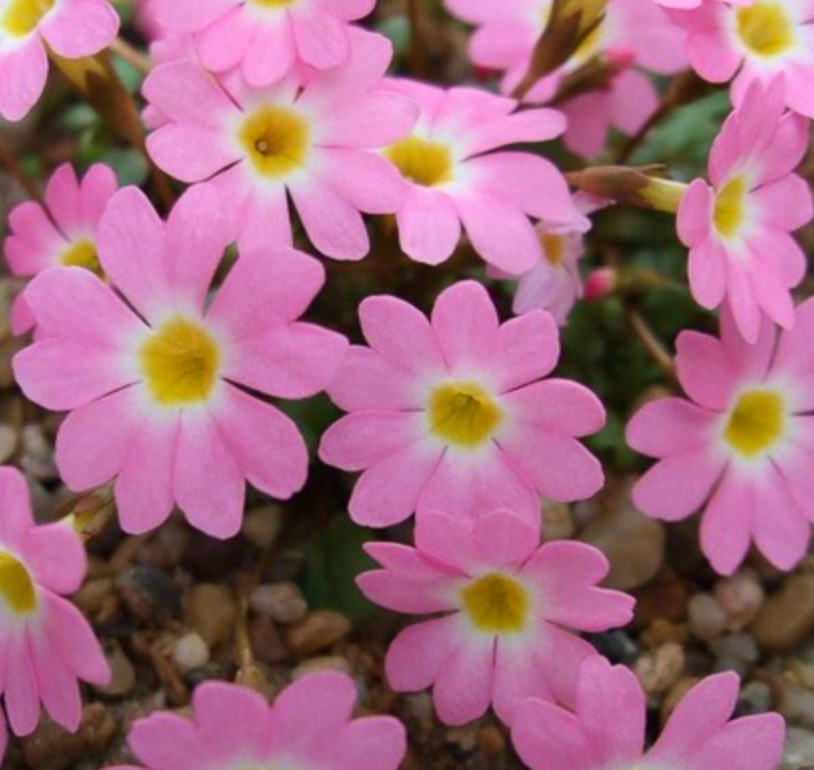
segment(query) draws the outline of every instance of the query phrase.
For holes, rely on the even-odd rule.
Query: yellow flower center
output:
[[[297,0],[251,0],[254,4],[263,8],[280,8],[294,4]]]
[[[546,259],[551,266],[556,268],[561,266],[564,260],[565,248],[565,241],[563,237],[549,233],[543,233],[540,238],[544,254]]]
[[[577,48],[572,58],[578,62],[583,62],[588,60],[599,52],[604,32],[604,25],[601,21],[586,35]]]
[[[72,244],[61,256],[60,261],[63,266],[75,266],[84,268],[91,271],[99,277],[103,277],[103,272],[98,257],[94,243],[88,239],[83,239]]]
[[[783,53],[793,46],[794,40],[793,22],[780,2],[769,0],[759,0],[750,5],[737,9],[736,14],[737,31],[745,47],[755,54],[766,57],[773,57]]]
[[[302,166],[308,153],[310,132],[308,124],[300,115],[289,109],[277,106],[265,106],[258,109],[244,120],[239,131],[240,142],[256,171],[265,177],[277,179],[288,175]]]
[[[176,318],[167,322],[144,342],[139,351],[139,361],[151,396],[158,403],[165,406],[179,406],[192,404],[205,400],[210,394],[216,382],[220,361],[220,351],[211,334],[201,325],[183,318]]]
[[[477,384],[471,383],[449,383],[435,389],[430,397],[428,414],[431,430],[439,437],[448,443],[464,447],[475,447],[489,438],[500,424],[501,413],[493,397]]]
[[[451,153],[448,146],[443,143],[426,141],[417,137],[409,137],[389,147],[386,152],[387,156],[399,170],[404,177],[417,184],[427,187],[435,187],[450,181],[452,177],[453,166]]]
[[[725,437],[730,446],[741,455],[751,458],[763,453],[779,440],[783,432],[785,420],[785,411],[782,398],[775,392],[767,390],[753,390],[742,393],[725,426]]]
[[[477,579],[463,589],[461,595],[464,610],[471,624],[480,632],[510,634],[522,631],[527,623],[530,603],[527,591],[522,584],[515,579],[498,573],[491,573]]]
[[[14,37],[24,37],[34,31],[42,19],[55,6],[56,0],[12,0],[7,6],[0,25],[8,34]]]
[[[726,182],[716,196],[713,215],[714,224],[718,232],[726,238],[731,238],[737,234],[745,218],[745,202],[747,189],[745,179],[741,176],[736,176]]]
[[[11,610],[18,615],[28,615],[37,609],[37,596],[35,587],[30,575],[26,568],[17,558],[6,552],[0,550],[0,595]]]

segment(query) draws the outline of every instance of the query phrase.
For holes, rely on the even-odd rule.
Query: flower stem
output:
[[[40,193],[33,181],[24,173],[15,156],[1,140],[0,142],[0,165],[21,187],[29,198],[36,201],[40,201],[41,197]]]

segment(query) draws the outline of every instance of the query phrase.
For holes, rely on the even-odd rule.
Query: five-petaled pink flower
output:
[[[561,114],[548,108],[516,112],[517,102],[472,88],[444,89],[410,80],[389,80],[386,87],[416,102],[421,107],[418,122],[410,135],[389,147],[384,153],[400,170],[409,190],[397,214],[401,249],[416,261],[435,265],[447,259],[459,244],[462,223],[475,250],[490,264],[514,275],[526,271],[539,261],[542,251],[529,216],[557,223],[570,222],[576,214],[563,176],[550,161],[530,152],[494,151],[511,144],[549,140],[561,134],[566,124]]]
[[[350,515],[361,524],[384,527],[407,519],[414,511],[439,510],[468,518],[503,507],[522,514],[538,528],[540,496],[560,501],[589,498],[601,488],[604,479],[600,463],[577,439],[601,430],[606,416],[600,401],[586,388],[569,380],[546,379],[558,361],[560,349],[556,322],[547,311],[534,311],[501,325],[492,301],[482,285],[469,280],[453,285],[437,298],[430,321],[414,307],[392,296],[368,297],[358,310],[363,331],[370,347],[352,346],[328,392],[336,404],[349,412],[323,435],[319,453],[324,462],[348,471],[363,471],[350,499]]]
[[[102,164],[93,165],[80,181],[69,163],[57,169],[47,183],[43,205],[34,201],[23,202],[10,212],[8,221],[10,233],[4,244],[4,254],[13,275],[31,277],[50,266],[80,266],[98,273],[100,269],[96,248],[96,229],[108,202],[118,188],[116,176],[110,168]],[[12,307],[12,328],[17,335],[33,327],[34,320],[22,293]]]
[[[185,182],[199,182],[210,179],[218,191],[241,248],[291,246],[292,228],[287,198],[291,198],[312,244],[324,254],[340,259],[360,259],[369,251],[369,238],[361,213],[394,213],[404,198],[404,185],[393,165],[373,151],[403,138],[415,121],[417,108],[410,101],[381,88],[383,75],[392,57],[392,46],[385,37],[355,28],[351,32],[351,53],[342,65],[327,72],[293,73],[270,89],[238,88],[239,80],[231,79],[228,87],[191,62],[171,62],[155,69],[144,83],[145,96],[167,121],[147,138],[148,153],[161,168]]]
[[[583,543],[558,542],[537,546],[537,529],[508,511],[498,511],[484,515],[474,524],[439,513],[429,513],[416,523],[416,549],[392,543],[369,543],[365,550],[385,568],[360,575],[357,583],[369,599],[389,609],[410,614],[443,614],[437,618],[409,627],[398,635],[387,652],[386,667],[389,682],[396,691],[418,691],[434,685],[433,698],[440,719],[449,724],[463,724],[481,716],[492,703],[498,716],[508,725],[522,700],[533,697],[574,705],[580,664],[596,652],[590,644],[568,630],[600,632],[629,623],[635,601],[626,594],[596,587],[607,574],[610,565],[600,551]]]
[[[348,345],[342,335],[297,320],[324,284],[324,270],[316,260],[293,250],[259,249],[242,253],[211,301],[206,299],[227,243],[219,196],[206,184],[190,190],[175,206],[165,226],[141,191],[129,187],[114,195],[96,233],[99,261],[109,283],[81,268],[52,268],[35,277],[25,295],[44,337],[16,355],[13,365],[18,383],[31,400],[49,409],[70,411],[57,436],[56,459],[62,477],[73,490],[85,490],[115,479],[115,497],[122,526],[130,533],[140,533],[161,525],[177,503],[193,525],[213,536],[227,538],[240,531],[246,482],[277,498],[288,498],[305,484],[308,462],[306,445],[293,421],[253,392],[289,399],[307,398],[322,390],[333,377]]]
[[[352,678],[337,672],[323,672],[305,676],[284,689],[270,707],[262,695],[248,688],[220,682],[204,683],[194,691],[192,719],[188,719],[169,712],[157,713],[135,722],[127,738],[131,748],[147,770],[210,770],[214,768],[305,768],[312,770],[397,770],[406,752],[405,727],[394,717],[377,716],[352,719],[353,711],[358,692]],[[140,767],[118,767],[109,770],[144,770]]]
[[[7,0],[0,7],[0,115],[7,120],[18,121],[25,117],[39,99],[45,87],[48,73],[48,49],[65,59],[76,59],[97,54],[113,42],[118,32],[119,18],[108,0]]]
[[[598,56],[608,59],[620,72],[604,87],[566,100],[559,106],[569,119],[564,143],[573,151],[587,157],[596,157],[603,151],[610,127],[614,127],[626,134],[635,134],[658,107],[659,99],[654,85],[645,73],[674,74],[686,67],[685,33],[670,20],[666,13],[648,0],[611,0],[601,23],[563,67],[538,81],[523,99],[533,103],[548,103],[557,93],[565,78]],[[477,27],[470,41],[470,56],[477,65],[505,73],[502,86],[505,93],[511,93],[528,71],[536,44],[548,23],[553,0],[514,0],[498,4],[490,0],[444,0],[453,14]]]
[[[690,400],[668,397],[646,404],[628,425],[627,441],[635,449],[659,461],[634,487],[634,501],[644,513],[668,521],[678,521],[703,508],[700,546],[717,572],[731,575],[744,560],[752,539],[768,560],[784,571],[792,568],[807,552],[814,494],[814,441],[811,430],[814,396],[810,378],[814,375],[814,299],[799,307],[794,329],[778,334],[773,324],[764,324],[756,345],[748,344],[739,333],[728,310],[722,314],[720,339],[687,330],[678,337],[676,362],[680,381]]]
[[[677,705],[654,746],[645,752],[647,705],[644,693],[633,672],[622,666],[613,666],[596,655],[582,664],[575,714],[543,700],[528,700],[519,708],[512,726],[512,741],[523,762],[532,770],[621,770],[675,768],[686,770],[721,770],[726,767],[741,770],[775,770],[782,758],[785,729],[782,717],[774,712],[731,720],[737,703],[739,680],[735,673],[723,673],[708,677],[691,689]]]
[[[39,720],[41,703],[54,721],[70,731],[78,730],[81,717],[80,679],[98,685],[107,685],[110,675],[109,667],[90,626],[78,609],[63,596],[77,591],[85,578],[87,563],[84,547],[78,535],[65,523],[37,526],[33,519],[29,493],[25,479],[17,469],[3,465],[0,469],[0,673],[0,691],[12,732],[21,736],[31,734]],[[3,717],[0,711],[0,762],[6,732]]]
[[[694,181],[683,197],[678,212],[678,232],[683,242],[690,248],[689,277],[693,296],[704,308],[716,308],[726,297],[742,334],[752,343],[756,339],[764,314],[786,328],[793,324],[794,308],[790,290],[802,281],[806,270],[805,254],[789,233],[808,223],[814,214],[810,189],[806,181],[793,173],[804,157],[809,141],[809,123],[799,116],[784,112],[782,79],[776,79],[766,89],[756,82],[750,89],[741,106],[730,115],[715,142],[709,157],[710,185],[701,179]]]
[[[583,296],[583,282],[580,274],[579,263],[585,253],[585,231],[590,228],[590,220],[585,216],[607,205],[607,201],[579,192],[574,196],[575,216],[572,221],[564,224],[541,222],[535,227],[542,249],[541,258],[536,266],[518,278],[496,270],[489,270],[490,277],[501,279],[516,279],[517,285],[513,303],[513,312],[519,315],[535,310],[547,310],[553,315],[560,325],[564,325],[570,312],[577,300]]]
[[[806,0],[758,0],[736,3],[708,0],[695,9],[669,11],[674,21],[688,32],[687,51],[691,65],[702,78],[713,83],[724,83],[734,79],[732,86],[733,101],[738,105],[750,85],[756,81],[768,82],[782,73],[786,83],[785,101],[789,109],[814,119],[814,58],[811,53],[814,42],[814,6]]]
[[[153,0],[153,13],[169,32],[195,33],[197,51],[203,66],[213,72],[224,73],[238,67],[249,84],[256,87],[267,86],[285,77],[295,65],[302,64],[321,70],[333,68],[343,63],[349,54],[350,46],[348,22],[360,19],[371,13],[376,0],[205,0]]]

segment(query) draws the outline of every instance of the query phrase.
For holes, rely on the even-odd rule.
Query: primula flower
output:
[[[117,36],[119,25],[118,16],[108,0],[5,0],[0,6],[0,90],[0,116],[11,121],[18,121],[25,117],[37,102],[45,87],[48,73],[48,48],[62,58],[74,59],[95,55],[108,46]]]
[[[591,645],[568,630],[603,631],[629,623],[635,600],[625,594],[596,587],[610,569],[601,551],[580,542],[556,542],[537,547],[537,529],[508,511],[485,514],[474,524],[434,512],[419,519],[416,529],[416,549],[392,543],[370,543],[365,550],[385,568],[360,575],[356,582],[369,599],[393,611],[414,614],[443,613],[440,617],[406,628],[395,638],[387,654],[386,667],[389,682],[396,691],[418,691],[434,685],[433,698],[440,719],[448,724],[463,724],[481,716],[492,703],[498,716],[508,725],[521,701],[532,696],[573,705],[581,662],[596,653]]]
[[[169,32],[195,33],[198,54],[204,68],[221,74],[239,67],[249,85],[260,87],[269,85],[281,79],[296,65],[301,63],[320,70],[334,68],[343,63],[349,54],[350,42],[348,23],[363,18],[372,12],[376,0],[209,0],[202,4],[200,0],[153,0],[155,16]]]
[[[342,259],[361,259],[369,249],[369,239],[361,213],[395,213],[404,198],[404,186],[394,166],[370,150],[395,142],[407,133],[415,121],[416,107],[409,100],[378,88],[392,56],[392,45],[382,36],[356,29],[351,31],[352,49],[344,64],[330,71],[310,74],[306,82],[295,72],[271,89],[239,88],[233,79],[228,88],[191,62],[173,62],[154,69],[143,86],[150,103],[169,120],[147,138],[149,154],[161,168],[183,181],[193,183],[210,179],[221,195],[221,206],[230,216],[241,248],[290,246],[293,239],[286,195],[290,196],[311,241],[323,254]]]
[[[253,393],[297,400],[318,393],[333,377],[347,347],[342,335],[297,320],[323,285],[325,272],[315,260],[292,250],[259,249],[242,254],[209,304],[205,301],[227,242],[218,195],[205,184],[188,192],[174,208],[165,226],[141,191],[127,187],[111,199],[97,232],[98,256],[110,284],[79,268],[51,268],[33,279],[25,295],[38,323],[48,335],[16,355],[13,364],[16,378],[27,397],[46,408],[71,412],[62,424],[56,441],[56,460],[62,477],[72,490],[86,490],[115,479],[115,497],[122,526],[130,533],[142,533],[162,524],[176,502],[194,526],[220,539],[236,535],[241,525],[246,482],[276,498],[288,498],[305,484],[308,462],[307,448],[294,422]]]
[[[565,180],[553,164],[538,155],[514,151],[493,152],[506,145],[552,139],[561,134],[566,125],[561,113],[547,109],[516,112],[517,102],[472,88],[443,89],[409,80],[389,80],[387,87],[413,100],[420,108],[419,120],[411,134],[384,151],[401,172],[410,190],[397,213],[401,249],[415,260],[435,265],[449,258],[460,240],[462,223],[475,250],[490,264],[516,275],[532,267],[541,258],[540,247],[529,216],[561,223],[573,220],[575,213]]]
[[[538,82],[523,99],[528,102],[545,103],[555,96],[564,78],[584,65],[594,57],[602,55],[622,69],[605,88],[579,95],[558,105],[569,120],[564,142],[574,153],[593,158],[602,153],[609,128],[614,127],[626,134],[635,134],[658,106],[659,101],[655,86],[641,70],[661,74],[673,74],[686,67],[685,33],[672,22],[665,12],[653,4],[642,0],[610,0],[604,20],[585,40],[566,65]],[[470,56],[476,65],[505,72],[503,91],[510,94],[522,80],[529,68],[536,43],[547,26],[552,5],[551,0],[513,0],[499,5],[487,0],[444,0],[452,13],[477,27],[471,39]]]
[[[814,6],[802,0],[755,0],[751,2],[733,3],[708,0],[697,9],[670,11],[674,21],[688,32],[687,52],[691,66],[705,80],[716,83],[724,83],[733,79],[732,88],[733,102],[739,104],[748,87],[756,81],[767,82],[781,74],[785,76],[786,88],[785,99],[789,109],[814,119],[814,60],[811,55],[814,38]]]
[[[722,314],[720,339],[685,330],[678,338],[676,361],[679,379],[690,400],[669,397],[646,404],[628,425],[627,440],[635,450],[659,460],[634,488],[634,503],[646,514],[669,521],[681,520],[702,508],[701,546],[716,571],[731,575],[743,561],[752,539],[769,561],[784,571],[792,567],[806,554],[814,493],[812,466],[814,459],[811,425],[814,402],[810,381],[814,368],[811,340],[814,333],[814,301],[810,300],[798,308],[795,329],[777,334],[774,325],[764,323],[756,345],[748,344],[739,333],[728,310]]]
[[[86,574],[87,560],[83,545],[77,534],[63,523],[36,526],[32,514],[29,492],[24,476],[13,467],[3,466],[0,470],[0,670],[0,692],[12,731],[21,737],[30,734],[38,725],[41,703],[54,721],[70,731],[78,730],[81,717],[80,679],[98,685],[107,685],[110,675],[109,667],[90,626],[78,609],[63,597],[79,590]],[[5,739],[5,726],[0,712],[0,760]]]
[[[219,768],[304,768],[311,770],[397,770],[406,752],[405,728],[394,717],[380,716],[351,719],[358,692],[352,678],[337,672],[307,674],[280,692],[272,706],[258,693],[246,687],[218,682],[204,683],[194,691],[191,720],[169,712],[157,713],[135,722],[129,733],[128,741],[133,752],[147,770],[207,770]],[[120,767],[112,770],[144,770],[140,767]]]
[[[742,334],[751,342],[756,340],[763,313],[786,328],[793,323],[794,309],[790,289],[802,282],[806,269],[806,259],[802,250],[789,233],[805,225],[814,215],[810,188],[804,179],[792,173],[804,158],[809,142],[808,121],[796,115],[784,113],[782,80],[774,80],[766,90],[757,82],[751,87],[740,108],[728,118],[714,144],[709,157],[710,185],[701,179],[694,181],[681,200],[677,221],[680,238],[690,248],[689,277],[693,296],[702,306],[711,309],[728,300]]]
[[[579,270],[579,262],[585,253],[584,235],[591,222],[584,216],[609,204],[605,201],[578,191],[574,198],[577,215],[570,223],[558,224],[542,222],[537,225],[536,230],[542,249],[542,256],[537,265],[518,279],[512,310],[519,315],[535,310],[547,310],[553,315],[560,325],[564,325],[575,301],[583,296],[583,283]],[[492,270],[489,275],[498,278],[511,278],[506,274]]]
[[[612,666],[601,657],[595,656],[584,663],[581,670],[575,714],[543,700],[527,700],[518,710],[512,729],[512,741],[523,762],[532,770],[658,770],[670,768],[685,770],[720,770],[727,767],[742,770],[775,770],[782,758],[785,729],[782,717],[774,712],[730,720],[737,704],[739,680],[735,673],[723,673],[708,677],[692,688],[679,702],[654,746],[645,753],[645,740],[647,707],[645,695],[633,672],[622,666]]]
[[[606,416],[600,401],[588,390],[575,382],[547,378],[559,358],[558,328],[551,314],[537,310],[500,325],[494,305],[483,286],[470,280],[453,285],[437,298],[430,321],[414,307],[392,296],[368,297],[358,309],[362,328],[370,347],[352,346],[328,392],[335,404],[349,412],[323,435],[319,454],[326,463],[350,471],[363,471],[350,498],[349,512],[358,523],[382,528],[406,519],[416,510],[439,510],[469,518],[503,507],[523,514],[539,528],[539,497],[568,501],[592,497],[604,481],[600,463],[576,439],[601,430]]]
[[[44,197],[44,205],[33,201],[22,203],[10,212],[8,222],[10,233],[4,244],[4,254],[13,275],[30,277],[52,266],[79,266],[100,274],[96,243],[97,226],[109,200],[118,189],[117,177],[110,168],[102,164],[93,165],[80,181],[69,163],[57,169],[48,181]],[[35,323],[22,293],[16,300],[12,309],[12,326],[16,335],[28,331]]]

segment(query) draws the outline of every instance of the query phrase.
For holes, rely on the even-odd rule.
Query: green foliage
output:
[[[307,553],[307,565],[303,588],[304,594],[312,607],[339,611],[356,624],[368,618],[374,611],[373,605],[368,602],[356,586],[355,579],[359,574],[377,566],[363,551],[364,544],[370,539],[368,531],[353,524],[347,516],[336,516],[321,535],[310,542]]]

